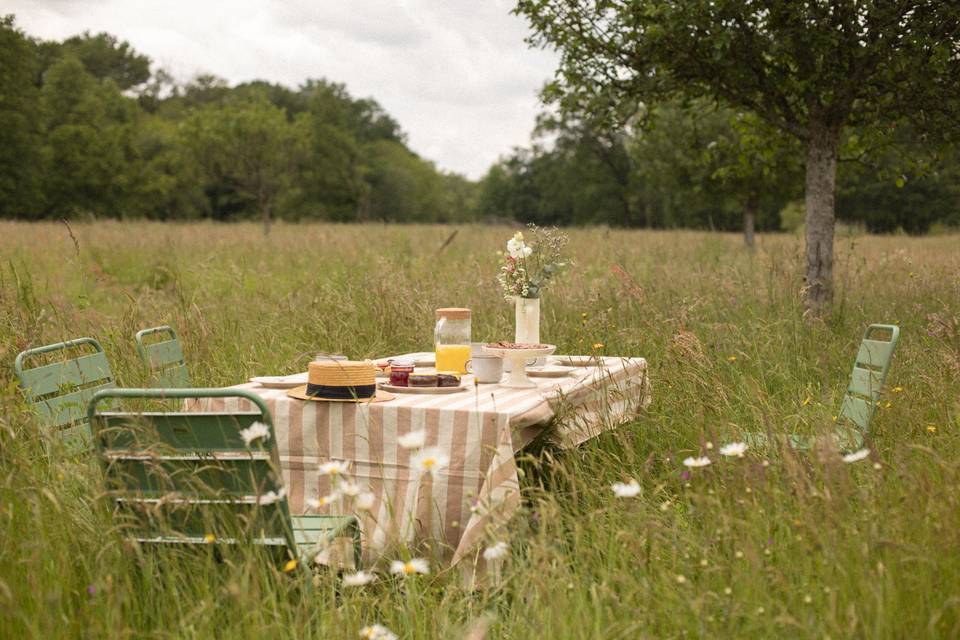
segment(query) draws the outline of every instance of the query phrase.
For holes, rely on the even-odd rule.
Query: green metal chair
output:
[[[84,448],[89,444],[90,430],[85,420],[87,404],[97,391],[115,387],[115,381],[102,346],[93,338],[84,337],[77,339],[23,351],[16,357],[14,366],[16,375],[28,401],[47,426],[56,430],[66,444],[72,448]],[[91,347],[95,352],[89,353]]]
[[[181,344],[177,335],[173,328],[165,325],[141,330],[135,334],[135,338],[137,351],[149,375],[150,386],[160,388],[188,388],[192,386]],[[155,337],[161,338],[156,341],[147,341]]]
[[[869,428],[879,403],[880,396],[890,368],[893,353],[899,340],[900,328],[894,325],[872,324],[866,329],[857,354],[849,384],[836,419],[835,437],[841,450],[849,451],[862,448],[869,433]],[[813,447],[815,438],[797,435],[787,435],[787,443],[794,449],[806,450]],[[766,433],[752,433],[745,436],[745,440],[749,446],[764,446],[767,442]]]
[[[248,391],[224,389],[111,389],[97,392],[89,402],[88,416],[117,522],[127,534],[127,538],[142,545],[226,545],[251,544],[308,566],[321,545],[344,536],[352,538],[355,566],[361,567],[360,526],[356,516],[290,515],[282,485],[278,452],[269,411],[261,399]],[[110,400],[127,402],[211,397],[218,398],[242,398],[253,404],[257,411],[210,413],[174,412],[98,412],[99,403]],[[259,422],[267,435],[246,444],[241,432]]]

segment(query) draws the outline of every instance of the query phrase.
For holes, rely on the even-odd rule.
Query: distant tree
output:
[[[229,187],[254,204],[263,225],[264,236],[269,233],[277,200],[291,184],[292,172],[301,148],[294,126],[287,120],[285,112],[261,98],[247,103],[208,105],[196,111],[183,123],[181,142],[215,188]]]
[[[60,45],[60,57],[74,57],[82,63],[87,72],[99,80],[110,78],[120,90],[124,91],[143,85],[150,77],[150,58],[136,52],[128,42],[119,40],[114,36],[107,33],[92,35],[87,31],[82,34],[69,38]]]
[[[43,114],[39,91],[35,81],[38,65],[34,48],[23,32],[16,28],[13,16],[0,17],[0,80],[0,217],[35,217],[42,209],[41,181],[45,168],[42,152]]]
[[[600,110],[609,99],[657,101],[679,94],[712,97],[740,109],[750,110],[779,130],[795,137],[805,146],[806,250],[806,282],[804,297],[809,310],[819,312],[831,301],[837,158],[845,126],[861,123],[891,123],[909,116],[934,137],[955,133],[960,121],[957,86],[960,81],[960,4],[930,0],[887,2],[882,0],[819,2],[704,0],[670,3],[645,0],[519,0],[517,12],[527,17],[535,32],[532,43],[557,48],[561,53],[560,72],[555,88],[561,103],[593,101]]]
[[[132,184],[136,154],[133,138],[138,112],[135,102],[121,95],[112,80],[99,81],[87,72],[79,60],[70,56],[59,59],[46,73],[42,94],[46,119],[46,139],[45,152],[48,157],[50,170],[45,175],[44,187],[47,216],[69,216],[79,212],[116,217],[125,215]]]
[[[737,199],[742,208],[744,240],[746,247],[754,247],[754,232],[759,210],[763,206],[778,211],[794,193],[800,182],[799,150],[794,142],[750,113],[739,113],[724,109],[718,114],[726,121],[722,130],[707,148],[706,161],[714,167],[712,178],[719,181],[732,198]]]

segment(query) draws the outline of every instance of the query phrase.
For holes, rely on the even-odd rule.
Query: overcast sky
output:
[[[538,108],[537,92],[555,70],[556,54],[528,48],[523,41],[528,29],[523,19],[509,14],[515,2],[503,0],[0,0],[0,14],[15,13],[19,27],[32,36],[59,40],[83,31],[106,31],[126,41],[183,82],[200,73],[212,73],[234,83],[261,78],[295,88],[307,78],[324,78],[346,84],[353,97],[373,97],[401,124],[414,151],[445,169],[479,179],[492,162],[515,146],[527,144]]]

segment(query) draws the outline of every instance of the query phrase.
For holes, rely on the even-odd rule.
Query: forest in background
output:
[[[373,99],[352,97],[343,83],[311,78],[295,89],[261,80],[233,85],[207,74],[180,84],[145,55],[113,35],[83,33],[60,42],[37,40],[17,28],[13,15],[0,22],[0,217],[32,220],[86,217],[239,220],[444,222],[512,220],[561,225],[603,224],[623,227],[740,229],[748,216],[762,231],[795,228],[804,216],[795,203],[803,194],[802,152],[751,116],[710,102],[676,102],[637,112],[615,126],[601,117],[561,115],[546,109],[539,118],[529,146],[507,152],[478,183],[442,170],[410,149],[400,124]],[[960,226],[960,151],[953,149],[931,151],[905,124],[886,132],[849,130],[840,166],[837,211],[840,220],[864,225],[869,231],[923,233],[936,224]]]

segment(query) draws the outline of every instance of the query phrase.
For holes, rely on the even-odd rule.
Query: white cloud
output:
[[[529,33],[524,19],[509,14],[515,4],[500,0],[320,0],[205,0],[160,2],[137,0],[5,0],[3,13],[15,13],[18,25],[29,34],[47,39],[62,39],[83,31],[106,31],[129,43],[184,82],[198,73],[212,73],[235,83],[261,78],[294,87],[311,77],[345,83],[354,97],[374,97],[402,126],[414,151],[445,169],[479,178],[492,162],[515,146],[527,144],[539,106],[536,94],[555,69],[556,54],[528,48],[523,39]]]

